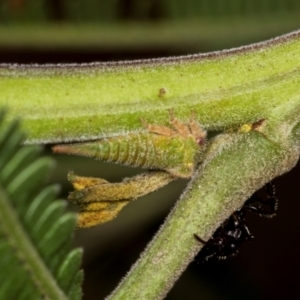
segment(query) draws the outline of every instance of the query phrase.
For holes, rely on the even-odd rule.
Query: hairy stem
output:
[[[180,57],[115,63],[100,63],[75,65],[0,65],[0,104],[10,106],[11,115],[23,116],[24,126],[29,134],[27,143],[39,143],[89,140],[133,130],[141,129],[141,118],[152,124],[167,124],[168,109],[173,109],[177,117],[183,119],[189,118],[192,111],[196,113],[197,120],[208,130],[222,130],[248,122],[254,122],[268,115],[273,108],[284,103],[288,105],[289,99],[299,94],[300,62],[300,32],[298,31],[269,41],[232,50]]]
[[[271,179],[291,169],[297,161],[299,156],[300,68],[300,30],[267,42],[232,50],[184,57],[117,63],[101,63],[82,65],[28,66],[0,65],[0,103],[11,106],[11,115],[22,115],[29,134],[28,143],[42,142],[80,141],[124,133],[130,130],[141,130],[141,117],[153,124],[166,125],[168,120],[168,109],[173,109],[177,117],[184,120],[194,112],[198,121],[209,131],[217,130],[223,133],[210,141],[203,163],[199,167],[187,190],[161,230],[129,274],[109,299],[162,299],[178,277],[202,246],[192,237],[195,232],[203,239],[208,239],[216,228],[256,190]],[[261,128],[238,134],[236,128],[246,123],[253,123],[263,120]]]
[[[159,232],[124,280],[108,299],[163,299],[178,278],[203,245],[194,239],[194,232],[204,240],[208,240],[217,227],[236,210],[243,205],[244,201],[248,198],[258,189],[273,178],[292,168],[298,160],[299,151],[298,147],[288,149],[267,139],[260,132],[251,132],[244,134],[225,134],[218,137],[212,142],[208,150],[205,162],[201,165],[186,191]]]

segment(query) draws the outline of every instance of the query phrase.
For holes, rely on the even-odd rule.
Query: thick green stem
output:
[[[209,239],[218,226],[236,210],[243,205],[243,203],[251,194],[273,178],[285,172],[293,167],[297,161],[299,153],[298,148],[287,149],[267,139],[263,134],[256,132],[251,132],[246,134],[224,134],[215,139],[208,150],[206,161],[200,167],[186,191],[155,238],[142,255],[140,259],[109,299],[113,300],[120,299],[163,299],[177,279],[203,245],[194,239],[194,232],[205,240]]]
[[[202,246],[193,237],[194,232],[204,239],[208,239],[216,228],[257,189],[273,178],[291,169],[298,160],[299,152],[300,74],[300,31],[267,42],[233,50],[200,55],[164,59],[116,63],[83,65],[27,66],[0,65],[0,104],[11,106],[11,115],[21,115],[29,134],[28,143],[41,142],[82,141],[111,135],[124,134],[130,130],[141,130],[141,117],[152,123],[167,124],[169,107],[181,120],[188,119],[193,111],[197,119],[208,131],[215,130],[223,132],[209,144],[205,158],[180,201],[164,226],[133,269],[110,298],[115,299],[160,299],[165,295],[178,277]],[[261,121],[261,128],[245,133],[236,133],[240,125]]]
[[[222,130],[266,117],[274,107],[284,104],[288,105],[290,99],[299,95],[300,67],[300,31],[267,42],[236,49],[200,55],[129,62],[41,66],[35,65],[0,65],[0,105],[8,105],[11,109],[11,115],[23,116],[25,129],[29,132],[28,143],[37,143],[87,140],[132,130],[141,129],[141,117],[152,123],[166,124],[168,119],[167,109],[173,108],[177,117],[187,119],[192,111],[196,112],[197,119],[209,130]]]

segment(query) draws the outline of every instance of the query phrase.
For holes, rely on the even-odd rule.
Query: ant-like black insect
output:
[[[194,234],[194,238],[205,245],[200,253],[201,259],[205,261],[211,258],[224,259],[236,255],[241,245],[244,241],[253,239],[254,237],[250,232],[248,227],[245,222],[245,214],[247,210],[258,213],[260,216],[271,217],[275,216],[278,204],[278,200],[275,195],[275,188],[274,183],[270,182],[265,185],[265,195],[261,197],[259,191],[253,194],[245,203],[243,207],[232,214],[215,232],[211,238],[207,242],[201,239],[198,235]]]

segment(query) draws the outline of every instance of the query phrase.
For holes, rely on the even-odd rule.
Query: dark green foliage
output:
[[[79,270],[81,262],[82,251],[78,249],[72,249],[72,237],[76,220],[74,214],[65,212],[66,203],[62,200],[55,200],[58,190],[57,186],[43,187],[48,175],[54,164],[50,158],[39,156],[40,148],[35,146],[21,146],[20,144],[24,138],[24,134],[19,130],[19,122],[13,121],[9,123],[5,119],[5,111],[0,109],[0,271],[0,300],[15,299],[81,299],[81,285],[83,277],[82,271]]]
[[[145,21],[162,20],[197,19],[205,17],[248,16],[265,16],[271,13],[292,13],[299,10],[299,1],[295,0],[232,0],[228,1],[224,0],[148,0],[100,0],[61,0],[57,1],[43,0],[33,0],[29,1],[4,1],[0,2],[0,23],[19,22],[43,22],[48,21],[53,22],[58,21],[77,22],[112,22],[128,20],[135,21]]]
[[[81,284],[83,280],[83,272],[80,272],[74,273],[79,269],[81,262],[82,253],[80,249],[74,249],[73,251],[69,253],[64,262],[60,267],[57,274],[57,278],[59,282],[60,282],[63,289],[68,291],[69,298],[73,300],[81,299]],[[72,277],[68,274],[76,274],[76,276]]]

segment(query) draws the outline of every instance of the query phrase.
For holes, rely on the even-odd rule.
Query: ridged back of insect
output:
[[[85,147],[89,147],[89,152],[88,156],[99,159],[111,162],[115,162],[127,165],[138,166],[142,167],[149,166],[148,148],[148,144],[152,143],[148,140],[147,134],[140,134],[135,133],[122,136],[118,136],[100,140],[94,143],[82,144],[81,148]]]
[[[174,175],[180,177],[190,177],[194,169],[195,157],[200,148],[199,147],[192,138],[188,139],[180,136],[169,137],[150,133],[142,133],[138,134],[134,133],[126,136],[116,137],[104,140],[98,142],[99,151],[96,157],[104,160],[117,162],[128,165],[154,169],[165,169]]]
[[[166,166],[171,162],[175,165],[182,161],[184,156],[185,141],[180,137],[172,138],[150,133],[142,133],[138,134],[134,133],[123,136],[119,136],[101,140],[95,143],[89,143],[89,151],[93,147],[94,149],[89,156],[103,160],[116,162],[128,165],[151,168],[156,168]],[[83,143],[81,147],[82,149],[84,144]]]
[[[125,135],[108,138],[93,142],[54,146],[54,152],[73,154],[82,156],[86,156],[106,161],[119,163],[127,165],[153,169],[162,169],[167,171],[177,177],[182,177],[186,178],[191,176],[194,170],[196,157],[201,148],[192,137],[188,138],[180,135],[168,136],[161,135],[145,132],[147,133],[132,133]]]

